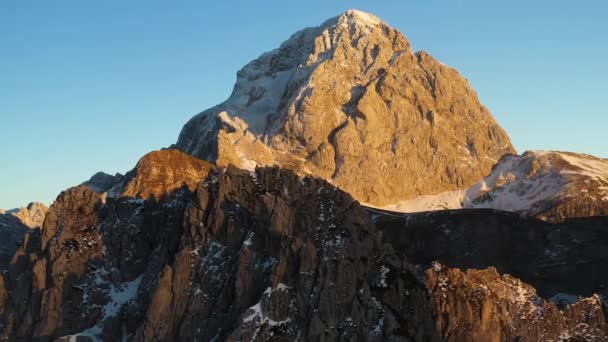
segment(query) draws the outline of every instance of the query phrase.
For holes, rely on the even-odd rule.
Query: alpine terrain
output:
[[[349,11],[340,16],[329,20],[318,27],[305,29],[293,35],[277,49],[262,55],[239,71],[233,92],[228,100],[197,115],[184,126],[176,146],[183,151],[223,166],[232,164],[248,170],[257,166],[276,165],[293,170],[299,174],[311,174],[325,179],[350,193],[359,201],[376,205],[384,205],[426,194],[430,194],[467,187],[483,177],[505,153],[515,153],[508,136],[495,121],[466,81],[457,71],[444,65],[424,52],[414,52],[408,40],[400,33],[372,15],[358,11]]]
[[[144,155],[128,173],[112,175],[100,172],[81,184],[63,191],[49,208],[34,204],[23,210],[0,212],[0,340],[15,341],[586,341],[608,341],[608,160],[569,152],[530,151],[518,156],[505,132],[482,104],[463,76],[423,52],[415,52],[402,34],[372,14],[351,10],[316,27],[297,32],[275,50],[264,54],[239,70],[233,92],[226,101],[193,117],[183,128],[175,145]]]

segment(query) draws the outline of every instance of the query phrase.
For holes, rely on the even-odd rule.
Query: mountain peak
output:
[[[343,23],[365,25],[374,26],[385,23],[382,20],[373,14],[355,9],[351,9],[346,11],[339,16],[328,22],[334,21],[338,23]]]
[[[358,10],[350,10],[318,26],[304,29],[294,34],[276,49],[263,54],[239,70],[232,94],[226,101],[195,116],[182,129],[176,147],[199,158],[211,161],[221,167],[231,164],[247,169],[263,166],[278,165],[289,168],[299,173],[321,177],[346,190],[362,203],[386,204],[420,195],[467,187],[488,173],[493,165],[503,154],[515,152],[508,137],[479,100],[475,92],[457,71],[444,65],[425,53],[414,54],[407,38],[375,16]]]
[[[8,214],[14,216],[20,220],[23,224],[31,228],[41,227],[46,215],[48,209],[45,204],[38,202],[30,202],[27,207],[21,208],[17,208],[9,210],[0,210],[0,214]]]

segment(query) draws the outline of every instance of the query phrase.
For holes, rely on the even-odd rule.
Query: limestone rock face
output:
[[[608,323],[603,298],[597,295],[579,301],[562,310],[554,303],[544,300],[536,294],[535,289],[519,280],[508,275],[501,275],[493,268],[482,270],[470,270],[463,272],[458,269],[449,269],[436,264],[425,272],[433,309],[437,315],[436,327],[448,341],[559,341],[602,341],[608,339]]]
[[[123,176],[119,174],[113,176],[100,172],[96,174],[88,181],[82,184],[99,193],[103,193],[112,197],[126,196],[147,199],[153,197],[157,200],[163,200],[184,188],[192,190],[196,188],[197,184],[215,167],[211,164],[175,149],[165,149],[148,153],[140,159],[134,169]]]
[[[146,199],[153,195],[156,199],[161,199],[179,190],[183,187],[187,188],[191,190],[195,189],[199,182],[207,176],[213,165],[205,161],[195,158],[175,149],[170,149],[151,152],[140,159],[132,173],[127,175],[121,195],[131,197],[137,197]]]
[[[382,205],[412,198],[422,194],[432,194],[466,187],[485,176],[504,154],[514,152],[508,136],[498,125],[465,79],[455,70],[442,64],[424,52],[413,52],[409,42],[402,34],[373,15],[353,10],[313,28],[307,28],[293,35],[277,49],[262,55],[239,71],[233,92],[228,100],[193,117],[182,129],[176,147],[195,156],[215,162],[220,166],[231,164],[247,169],[260,165],[278,165],[301,174],[311,174],[325,179],[350,193],[361,202]]]
[[[159,267],[168,261],[163,258],[174,253],[166,250],[175,249],[180,233],[179,229],[183,216],[183,208],[178,202],[171,206],[158,204],[154,200],[144,209],[144,200],[124,198],[103,201],[103,197],[87,187],[79,186],[63,192],[57,199],[51,208],[42,231],[34,230],[26,236],[25,241],[15,254],[4,279],[9,299],[3,307],[1,337],[10,340],[30,340],[34,338],[45,340],[54,340],[61,336],[76,332],[100,340],[114,340],[119,337],[122,328],[131,329],[129,321],[130,314],[123,313],[127,303],[134,300],[140,286],[145,289],[151,279],[143,278],[145,268],[153,275],[160,271]],[[139,298],[145,298],[143,292]]]
[[[163,202],[124,197],[107,199],[86,187],[75,187],[63,193],[52,206],[42,230],[32,230],[14,256],[8,272],[0,275],[0,338],[11,340],[85,340],[173,341],[212,340],[245,341],[290,340],[327,341],[450,341],[491,340],[534,341],[571,337],[581,340],[605,340],[607,331],[603,287],[608,276],[599,270],[605,266],[607,234],[605,219],[596,218],[552,224],[498,211],[464,211],[401,215],[364,208],[348,194],[315,177],[300,178],[293,172],[276,168],[261,168],[253,172],[231,168],[213,171],[192,191],[184,188]],[[548,301],[548,296],[571,299],[560,305]],[[542,289],[538,294],[532,284]],[[515,258],[504,257],[511,252]],[[484,270],[469,270],[478,266]]]
[[[48,209],[45,204],[38,202],[32,202],[28,204],[28,206],[23,208],[13,209],[5,211],[1,211],[0,214],[5,214],[14,216],[19,219],[22,223],[31,228],[37,228],[42,227],[45,217],[46,213]]]
[[[488,176],[466,189],[443,193],[433,196],[423,196],[393,205],[385,206],[384,209],[405,212],[466,208],[490,208],[516,212],[553,222],[559,222],[571,217],[608,216],[608,160],[594,157],[589,155],[566,152],[538,151],[528,151],[521,155],[507,155],[498,162]]]

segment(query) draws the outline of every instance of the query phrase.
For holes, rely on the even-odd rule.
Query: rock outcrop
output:
[[[500,275],[492,268],[481,270],[470,270],[463,272],[458,269],[449,269],[436,264],[425,272],[433,309],[436,319],[436,326],[444,341],[603,341],[608,340],[608,328],[605,299],[597,295],[580,300],[560,310],[556,304],[545,300],[538,296],[534,288],[508,275]]]
[[[113,187],[120,183],[124,176],[119,173],[112,175],[102,172],[98,172],[91,177],[88,181],[82,183],[81,185],[86,186],[98,193],[104,193],[108,191]]]
[[[197,159],[178,150],[172,149],[164,149],[166,150],[155,151],[147,154],[141,158],[132,172],[128,174],[121,195],[131,197],[137,197],[147,199],[152,196],[158,199],[168,196],[184,187],[191,190],[195,189],[199,182],[206,177],[208,173],[212,170],[213,165],[203,160]]]
[[[182,129],[176,147],[195,156],[214,162],[220,166],[232,164],[245,169],[252,169],[257,165],[278,165],[301,174],[311,174],[325,179],[350,193],[360,202],[384,205],[426,194],[432,194],[465,188],[488,174],[494,164],[506,153],[515,152],[508,137],[498,125],[465,79],[455,70],[442,64],[424,52],[413,52],[409,42],[401,33],[370,14],[352,10],[317,27],[305,29],[295,34],[277,49],[262,55],[239,71],[232,95],[224,102],[195,116]]]
[[[0,271],[6,270],[12,257],[23,241],[25,234],[31,229],[16,217],[10,214],[0,214]]]
[[[6,270],[12,257],[22,243],[26,234],[33,229],[42,227],[48,209],[43,203],[35,202],[31,202],[26,208],[14,209],[0,212],[0,271]]]
[[[604,298],[600,296],[605,275],[595,269],[606,262],[604,253],[608,232],[605,221],[593,218],[557,226],[512,214],[492,211],[462,211],[403,216],[364,208],[346,193],[315,177],[300,178],[292,172],[271,167],[249,172],[232,168],[213,172],[192,191],[184,188],[163,201],[104,197],[83,186],[65,191],[51,207],[43,228],[29,233],[0,282],[0,307],[4,339],[68,340],[72,339],[154,341],[193,340],[275,340],[346,341],[423,340],[434,341],[507,340],[533,341],[572,337],[580,340],[605,339],[607,333]],[[546,279],[534,276],[560,267],[541,264],[542,260],[558,263],[566,256],[580,258],[576,272],[567,264],[562,265],[562,277],[550,278],[555,288],[542,287],[540,294],[521,281],[542,283]],[[592,296],[561,307],[545,299],[562,289],[570,295]],[[525,262],[503,258],[509,249],[518,254],[517,247],[531,250]],[[472,261],[485,268],[499,258],[496,269],[469,270]],[[504,274],[505,270],[521,276],[521,280]]]
[[[467,189],[439,194],[434,196],[422,196],[415,199],[383,207],[388,210],[404,212],[466,208],[490,208],[516,212],[552,222],[559,222],[569,218],[608,215],[608,160],[594,157],[589,155],[565,152],[529,151],[521,155],[507,155],[494,167],[489,175]]]
[[[30,228],[37,228],[41,227],[44,221],[46,213],[48,208],[45,204],[38,202],[30,202],[27,207],[9,210],[0,212],[0,214],[11,215],[19,219],[22,223]]]
[[[119,174],[111,176],[102,172],[96,174],[88,181],[82,184],[101,194],[105,194],[114,197],[126,196],[147,199],[153,197],[157,200],[162,200],[183,189],[193,190],[197,185],[215,167],[210,163],[191,156],[175,149],[165,149],[154,151],[147,154],[140,159],[134,169],[130,171],[124,176]]]

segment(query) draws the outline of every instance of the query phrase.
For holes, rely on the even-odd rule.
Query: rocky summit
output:
[[[26,207],[8,210],[0,210],[0,215],[11,215],[15,217],[23,224],[31,228],[37,228],[41,227],[44,221],[48,208],[45,204],[38,202],[31,202]]]
[[[234,165],[248,170],[258,166],[276,165],[293,170],[299,174],[311,174],[322,178],[352,194],[359,201],[376,205],[385,205],[420,196],[465,188],[487,175],[495,163],[506,153],[514,153],[509,137],[495,121],[463,76],[423,51],[414,52],[408,40],[399,32],[375,16],[359,11],[351,10],[316,27],[305,29],[293,35],[277,49],[264,54],[239,71],[232,95],[224,102],[195,116],[182,128],[176,147],[188,153],[213,162],[219,166]]]
[[[165,149],[163,150],[150,152],[140,159],[134,169],[123,176],[119,174],[113,176],[100,172],[91,177],[91,179],[81,184],[104,196],[119,197],[124,196],[148,199],[154,197],[157,201],[168,197],[184,188],[191,190],[215,167],[211,164],[175,149]]]

